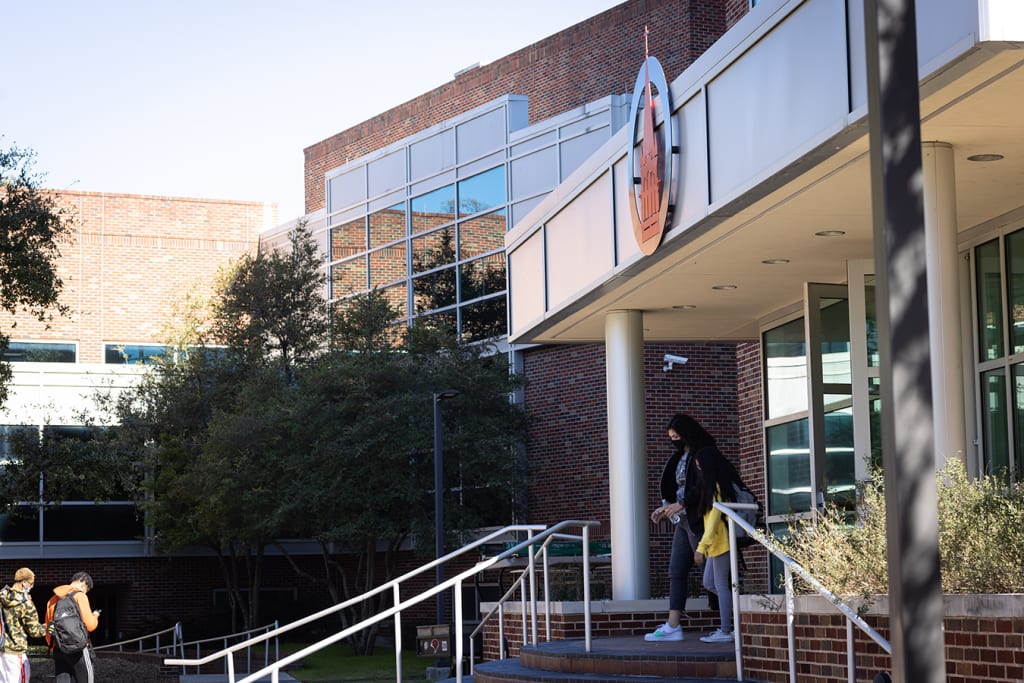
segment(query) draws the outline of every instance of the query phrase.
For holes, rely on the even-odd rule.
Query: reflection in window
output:
[[[331,228],[331,260],[339,260],[353,256],[366,250],[366,217],[361,217]]]
[[[374,250],[369,255],[369,264],[370,288],[374,288],[406,277],[407,272],[406,261],[406,250],[405,241],[398,244]]]
[[[369,240],[371,249],[381,245],[396,241],[405,237],[405,205],[403,201],[390,207],[374,213],[369,216]]]
[[[457,333],[457,317],[454,311],[443,312],[420,316],[414,319],[413,324],[418,327],[423,326],[436,331],[446,337],[454,339]]]
[[[765,366],[764,373],[766,380],[766,408],[768,419],[801,412],[807,410],[807,365],[804,330],[804,321],[802,317],[774,329],[766,331],[763,336],[763,348]]]
[[[334,177],[328,180],[329,212],[332,213],[350,206],[366,199],[365,167],[361,166],[343,174]]]
[[[366,165],[367,175],[368,197],[374,197],[396,188],[404,186],[406,182],[406,172],[405,149],[403,148],[372,161]]]
[[[9,511],[0,513],[0,542],[4,543],[19,542],[39,542],[39,509],[35,507],[17,505],[9,507]]]
[[[467,259],[485,253],[504,248],[504,237],[506,230],[505,209],[497,211],[462,222],[459,226],[459,259]]]
[[[1013,408],[1014,428],[1014,465],[1011,473],[1014,481],[1020,482],[1024,476],[1024,364],[1015,364],[1013,368],[1013,394],[1014,404]]]
[[[1011,343],[1013,347],[1013,353],[1024,353],[1024,230],[1019,230],[1005,237],[1006,263],[1008,286],[1008,293],[1009,320],[1011,327]]]
[[[976,277],[978,321],[979,328],[978,333],[980,360],[984,361],[997,359],[1004,356],[1001,279],[998,240],[993,240],[976,248]]]
[[[856,481],[854,439],[854,426],[852,409],[849,405],[853,400],[849,396],[842,402],[849,406],[825,414],[825,493],[827,502],[850,511],[856,510]]]
[[[7,348],[2,357],[3,362],[76,363],[77,350],[75,343],[61,343],[10,341]]]
[[[449,223],[455,219],[455,194],[453,185],[449,185],[426,194],[415,197],[411,200],[411,210],[412,232],[415,233],[423,231]]]
[[[465,263],[460,266],[460,301],[463,302],[504,291],[506,287],[505,254],[502,252]]]
[[[445,269],[432,272],[418,277],[413,280],[413,294],[416,312],[419,313],[454,305],[456,301],[456,270],[453,266]]]
[[[44,541],[53,542],[82,541],[124,541],[137,540],[143,538],[143,524],[141,512],[132,504],[65,504],[49,508],[44,511]]]
[[[506,203],[505,166],[500,166],[458,182],[459,212],[460,217],[477,213]]]
[[[479,301],[461,307],[462,325],[461,341],[467,343],[503,336],[507,330],[507,298],[502,295]]]
[[[981,388],[982,394],[982,429],[984,437],[986,474],[1001,475],[1007,472],[1009,465],[1009,441],[1006,402],[1006,379],[1004,369],[1000,368],[982,374]]]
[[[404,281],[381,290],[390,306],[397,312],[397,315],[403,318],[409,316],[407,295],[408,289],[408,283]]]
[[[809,448],[808,423],[806,418],[789,423],[769,427],[766,431],[768,458],[768,487],[769,493],[768,514],[775,516],[809,511],[811,507],[810,453]]]
[[[368,287],[367,256],[361,256],[330,266],[331,278],[331,296],[336,298],[365,291]]]
[[[454,232],[453,226],[449,226],[440,230],[412,239],[412,273],[418,273],[455,263]]]
[[[871,465],[880,470],[883,463],[882,459],[881,430],[881,416],[880,379],[876,377],[868,379],[868,396],[871,456]]]
[[[849,322],[849,307],[847,299],[822,299],[820,318],[822,339],[821,343],[822,381],[827,384],[849,384],[851,379],[850,339]]]
[[[867,363],[868,367],[879,367],[880,363],[878,347],[878,338],[875,275],[867,275],[865,279],[865,312]]]
[[[105,344],[105,364],[139,364],[148,365],[156,363],[170,351],[169,347],[162,345],[134,344]]]

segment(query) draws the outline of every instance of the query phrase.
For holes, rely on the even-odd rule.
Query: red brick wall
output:
[[[630,0],[491,63],[467,72],[447,83],[305,149],[305,204],[307,213],[324,207],[324,173],[398,140],[507,94],[526,95],[529,99],[529,120],[534,123],[605,96],[631,92],[642,60],[644,27],[650,28],[649,52],[658,58],[671,81],[725,32],[727,0]]]
[[[73,236],[62,248],[58,268],[65,285],[60,301],[71,308],[70,317],[54,319],[48,327],[26,316],[18,316],[16,329],[7,331],[13,339],[79,341],[79,362],[103,363],[103,342],[138,342],[161,343],[167,339],[167,325],[176,319],[175,307],[189,291],[210,292],[218,268],[257,246],[257,234],[264,224],[263,203],[86,192],[63,191],[55,194],[58,204],[68,209],[74,218]],[[0,314],[0,324],[9,327],[14,317]]]

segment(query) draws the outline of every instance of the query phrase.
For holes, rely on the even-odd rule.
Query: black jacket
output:
[[[699,536],[703,528],[703,520],[697,511],[697,505],[700,499],[701,491],[701,482],[691,453],[686,472],[686,499],[682,501],[685,506],[685,514],[691,530]],[[660,484],[661,499],[670,503],[677,502],[677,493],[676,472],[682,453],[676,450],[665,463]]]

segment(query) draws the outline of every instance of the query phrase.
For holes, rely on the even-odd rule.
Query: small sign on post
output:
[[[448,657],[451,653],[450,644],[450,632],[448,624],[417,626],[417,655],[423,657]]]

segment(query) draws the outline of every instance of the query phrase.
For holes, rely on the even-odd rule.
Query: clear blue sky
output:
[[[278,202],[282,222],[301,214],[303,207],[303,148],[452,79],[454,73],[477,62],[485,64],[617,4],[622,0],[366,0],[181,0],[173,3],[142,0],[0,0],[4,70],[0,83],[0,147],[30,147],[38,153],[36,170],[45,174],[44,186],[53,188]]]

